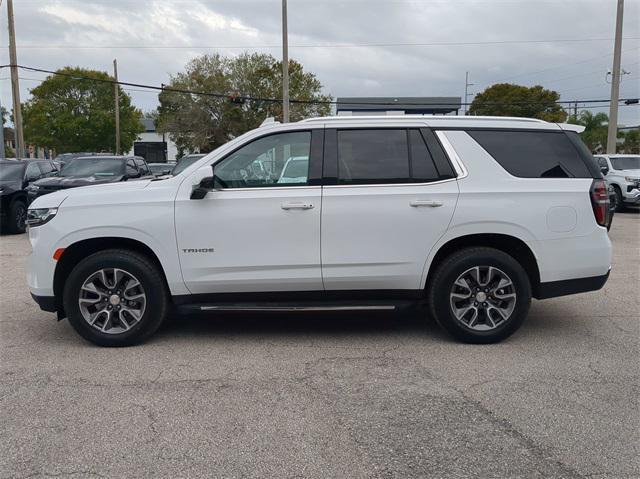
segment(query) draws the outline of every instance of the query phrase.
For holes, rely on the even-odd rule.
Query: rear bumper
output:
[[[49,312],[56,312],[57,310],[55,296],[38,296],[31,293],[33,300],[37,303],[41,310]]]
[[[544,299],[575,294],[598,290],[602,288],[608,279],[610,271],[605,274],[606,275],[591,277],[540,283],[534,295],[535,299]]]

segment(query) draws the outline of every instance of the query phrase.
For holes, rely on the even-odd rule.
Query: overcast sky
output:
[[[463,96],[466,70],[474,84],[469,91],[475,93],[496,82],[506,81],[527,85],[539,84],[560,92],[563,100],[609,98],[606,72],[612,66],[616,0],[289,0],[290,57],[302,62],[306,70],[314,72],[332,96]],[[268,52],[281,57],[281,0],[14,0],[19,64],[52,70],[69,65],[111,71],[113,58],[118,58],[120,80],[158,85],[183,68],[187,60],[204,53],[217,51],[233,56],[245,50]],[[640,97],[640,0],[626,0],[622,67],[631,73],[622,82],[621,97]],[[136,105],[147,112],[157,105],[157,92],[130,91]],[[1,64],[8,63],[6,1],[0,7]],[[21,71],[21,93],[23,102],[44,74]],[[640,106],[621,107],[619,120],[624,124],[640,124]],[[0,71],[1,102],[10,108],[9,71]],[[593,111],[609,111],[604,107]]]

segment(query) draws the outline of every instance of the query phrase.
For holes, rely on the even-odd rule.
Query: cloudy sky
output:
[[[496,82],[510,82],[528,85],[540,84],[560,92],[563,100],[604,99],[610,95],[605,73],[612,66],[616,0],[289,0],[290,56],[318,75],[326,92],[336,96],[464,96],[465,71],[470,71],[473,94]],[[244,50],[268,52],[280,57],[281,0],[14,0],[19,64],[52,70],[69,65],[110,71],[113,58],[118,58],[120,80],[158,85],[180,70],[190,58],[212,51],[234,56]],[[629,72],[621,86],[621,97],[640,97],[640,0],[626,0],[622,67]],[[8,63],[6,1],[0,6],[0,64]],[[138,107],[149,111],[157,105],[157,92],[129,91]],[[23,102],[45,74],[21,71],[21,91]],[[640,106],[621,107],[620,119],[623,124],[640,124]],[[0,101],[10,107],[9,72],[0,70]],[[594,110],[608,112],[607,107]]]

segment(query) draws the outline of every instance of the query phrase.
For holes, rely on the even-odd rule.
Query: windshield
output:
[[[183,171],[188,167],[203,157],[204,156],[199,156],[193,155],[195,156],[188,156],[183,158],[179,162],[175,167],[172,172],[173,176],[177,175]]]
[[[108,177],[116,176],[124,174],[124,161],[120,159],[108,159],[102,158],[88,159],[74,159],[67,163],[62,169],[59,176],[67,177],[74,176],[85,176]]]
[[[611,158],[612,167],[616,170],[625,170],[640,169],[640,156],[631,156],[627,157],[623,157]]]
[[[22,180],[24,173],[24,165],[18,162],[14,163],[10,163],[0,163],[0,181],[18,181]]]

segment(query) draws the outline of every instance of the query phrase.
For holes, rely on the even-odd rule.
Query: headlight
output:
[[[26,224],[31,227],[39,226],[44,224],[51,220],[57,214],[58,208],[40,208],[36,209],[28,209],[27,216]]]
[[[625,179],[625,181],[630,182],[636,182],[640,180],[640,178],[630,177],[631,176],[626,176]]]

